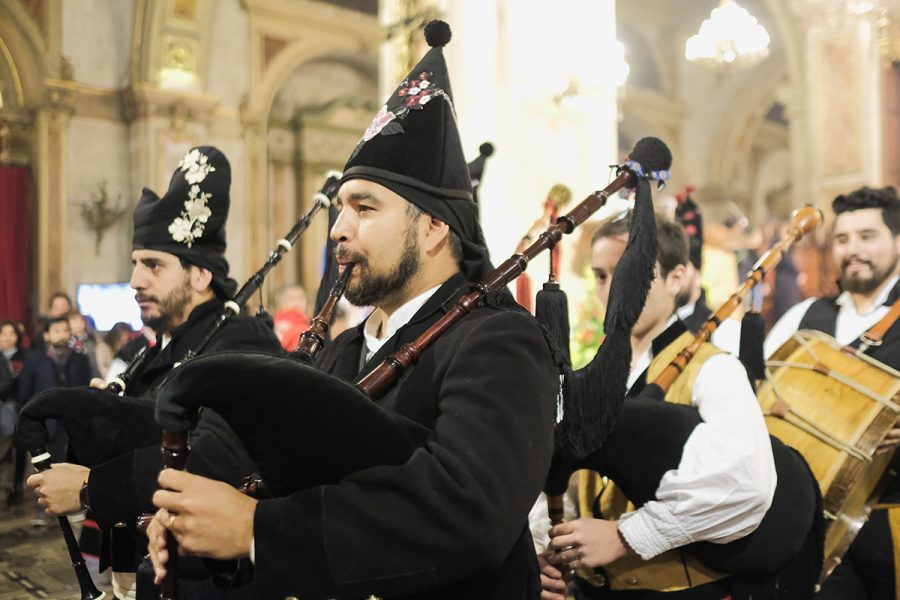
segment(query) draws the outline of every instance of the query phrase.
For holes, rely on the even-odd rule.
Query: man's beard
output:
[[[842,290],[854,293],[866,294],[877,290],[895,271],[900,256],[895,253],[894,258],[888,266],[882,270],[877,269],[873,263],[869,261],[857,261],[862,262],[868,265],[872,275],[864,278],[856,276],[846,276],[845,273],[851,259],[845,259],[841,264],[841,277],[839,282]]]
[[[350,303],[356,306],[377,306],[384,300],[402,291],[413,275],[418,272],[420,265],[418,253],[418,234],[414,221],[407,230],[403,251],[398,264],[391,274],[377,277],[370,272],[367,258],[358,253],[337,252],[341,259],[355,263],[353,269],[358,273],[359,279],[356,285],[349,284],[344,295]]]
[[[184,314],[184,309],[189,305],[191,298],[190,274],[186,273],[182,286],[174,288],[166,297],[161,299],[154,297],[138,295],[138,300],[150,300],[156,302],[157,315],[142,316],[142,323],[158,334],[169,333],[173,328],[181,324],[181,320]]]

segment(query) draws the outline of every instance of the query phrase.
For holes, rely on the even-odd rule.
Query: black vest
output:
[[[836,302],[837,296],[821,298],[812,303],[800,322],[799,329],[810,329],[822,332],[831,336],[835,336],[837,316],[840,308]],[[868,348],[865,353],[875,359],[895,369],[900,370],[900,321],[898,319],[886,333],[880,346]],[[900,296],[900,281],[897,282],[888,296],[885,306],[891,306]],[[855,348],[859,346],[858,338],[848,345]],[[860,330],[859,335],[865,333]]]

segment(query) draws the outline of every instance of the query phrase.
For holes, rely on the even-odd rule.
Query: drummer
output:
[[[606,582],[576,577],[575,598],[665,598],[671,593],[678,598],[729,598],[733,582],[727,573],[716,573],[678,549],[697,541],[728,543],[756,530],[771,504],[777,481],[771,446],[760,411],[745,372],[737,358],[706,343],[679,379],[681,395],[667,400],[697,407],[704,422],[694,430],[684,448],[678,468],[666,473],[656,491],[656,499],[635,510],[611,483],[600,489],[599,479],[580,486],[579,496],[587,499],[580,509],[584,518],[558,525],[551,530],[551,550],[541,555],[543,600],[564,600],[566,587],[561,577],[566,568],[589,569],[605,567]],[[644,309],[630,334],[633,354],[629,394],[636,394],[653,380],[649,374],[667,365],[693,336],[676,314],[677,301],[687,282],[688,242],[682,227],[657,215],[658,258],[655,275]],[[628,241],[631,217],[602,226],[592,238],[592,266],[601,300],[607,302],[613,277]]]
[[[833,336],[838,343],[858,346],[860,336],[885,317],[900,295],[900,201],[894,188],[875,189],[864,187],[848,194],[839,196],[831,203],[834,212],[832,257],[839,272],[838,283],[842,292],[836,296],[805,300],[788,310],[770,331],[765,343],[765,355],[770,356],[799,329],[817,330]],[[895,553],[900,543],[900,527],[890,528],[891,520],[900,519],[900,481],[895,479],[862,529],[841,563],[825,583],[818,597],[825,599],[885,599],[899,597],[895,584]],[[900,369],[900,325],[895,322],[885,335],[881,345],[868,348],[866,354],[895,369]],[[892,451],[900,442],[900,428],[893,428],[878,451]],[[894,471],[899,466],[895,458]]]

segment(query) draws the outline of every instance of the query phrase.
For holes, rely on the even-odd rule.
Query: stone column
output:
[[[35,173],[37,211],[35,283],[38,297],[38,306],[44,307],[51,292],[63,290],[71,294],[75,291],[66,289],[66,270],[69,262],[65,252],[66,242],[66,231],[69,221],[65,196],[66,150],[66,135],[76,95],[63,81],[58,85],[48,81],[46,101],[36,112],[34,129],[35,143],[35,159],[32,163],[37,166]]]
[[[269,235],[268,168],[267,158],[268,154],[266,116],[253,112],[243,112],[242,117],[243,133],[245,153],[245,218],[244,229],[246,237],[244,255],[250,257],[250,274],[261,266],[271,248],[268,247]],[[257,305],[255,299],[247,304]]]

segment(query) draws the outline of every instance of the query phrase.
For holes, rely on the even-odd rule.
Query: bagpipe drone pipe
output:
[[[666,145],[653,137],[639,140],[626,163],[618,168],[617,178],[603,190],[593,193],[541,234],[532,245],[508,259],[450,307],[441,319],[413,342],[406,344],[354,385],[321,372],[297,360],[236,352],[199,357],[172,372],[161,386],[156,408],[157,420],[165,432],[164,439],[181,448],[186,434],[196,424],[199,407],[209,407],[225,418],[255,462],[268,494],[279,496],[340,479],[347,474],[370,466],[402,463],[427,440],[429,430],[397,414],[382,409],[371,400],[380,398],[434,340],[477,306],[486,294],[496,293],[517,277],[533,257],[556,244],[560,239],[606,203],[606,198],[623,187],[645,186],[649,197],[647,174],[668,171],[672,157]],[[624,395],[627,371],[616,370],[607,378],[617,382],[608,386]],[[593,366],[597,380],[605,369],[603,352]],[[653,271],[652,262],[642,258],[647,288]],[[621,328],[627,333],[640,313],[640,307]],[[610,411],[614,412],[622,397],[611,402]],[[645,235],[635,232],[636,245]],[[652,226],[652,207],[647,207]]]

